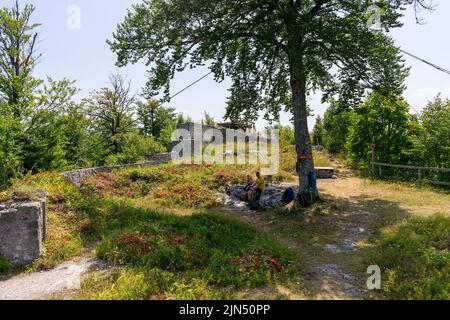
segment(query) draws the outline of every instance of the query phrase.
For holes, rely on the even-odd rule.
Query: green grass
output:
[[[3,272],[10,270],[12,267],[10,263],[6,259],[1,256],[0,257],[0,273]]]
[[[219,206],[218,197],[220,193],[224,193],[227,186],[240,183],[245,183],[247,174],[255,176],[258,166],[232,165],[181,165],[167,164],[159,166],[141,169],[131,169],[123,170],[112,173],[107,173],[88,178],[83,187],[83,192],[96,194],[104,198],[127,199],[132,199],[135,205],[153,208],[213,208]],[[293,177],[291,173],[282,170],[279,174],[274,177],[274,182],[292,181]]]
[[[101,238],[96,250],[99,257],[114,265],[120,266],[119,270],[98,282],[95,278],[86,281],[80,299],[140,299],[163,298],[186,299],[224,298],[223,291],[231,288],[231,292],[244,288],[253,288],[287,280],[295,274],[299,267],[294,255],[274,240],[247,224],[217,213],[205,212],[183,217],[145,209],[137,209],[124,205],[110,204],[106,215],[101,214],[92,222]]]
[[[287,281],[296,275],[300,266],[294,254],[264,233],[246,223],[235,220],[213,210],[217,205],[218,193],[224,192],[226,185],[245,182],[245,174],[255,172],[256,168],[246,166],[192,165],[178,166],[170,164],[151,168],[122,170],[111,174],[104,174],[88,179],[81,189],[81,194],[90,196],[79,202],[78,212],[86,214],[82,233],[86,241],[97,241],[96,250],[98,256],[113,265],[118,265],[119,269],[106,276],[93,276],[84,283],[80,299],[219,299],[231,298],[241,289],[250,289]],[[198,211],[194,215],[181,216],[165,212],[166,208],[190,208]]]
[[[300,281],[306,266],[327,262],[325,255],[315,258],[325,243],[332,243],[338,228],[333,222],[334,215],[345,212],[345,201],[339,198],[316,204],[307,210],[258,214],[258,227],[215,211],[218,193],[223,192],[227,184],[242,183],[248,173],[254,173],[258,168],[250,166],[189,165],[179,166],[169,164],[145,169],[131,169],[91,177],[80,189],[67,182],[57,173],[48,173],[27,177],[0,195],[0,201],[15,198],[32,197],[35,189],[42,188],[49,192],[47,234],[44,253],[29,269],[34,270],[48,269],[89,251],[116,267],[106,272],[96,272],[83,282],[78,299],[232,299],[249,290],[285,285],[289,287],[294,282]],[[427,214],[435,208],[445,207],[448,201],[444,194],[439,198],[433,190],[423,190],[379,182],[371,182],[361,185],[348,185],[348,193],[355,195],[363,191],[382,201],[362,201],[374,213],[373,234],[370,245],[354,258],[363,261],[362,266],[377,264],[382,268],[382,291],[372,297],[387,299],[449,299],[449,244],[450,224],[448,216],[405,217],[406,210],[389,204],[399,204],[413,212],[420,210]],[[282,159],[282,173],[287,181],[293,175],[287,170],[296,159],[289,147]],[[0,273],[10,270],[8,262],[0,257]],[[187,208],[191,211],[186,215],[173,215],[177,208]],[[328,166],[326,154],[321,154],[326,158],[322,164],[316,159],[316,165]],[[356,261],[346,259],[343,263],[351,265]]]
[[[133,199],[144,198],[150,203],[157,207],[171,208],[178,207],[202,208],[215,206],[218,192],[223,191],[228,183],[235,183],[244,181],[245,177],[245,168],[233,170],[232,169],[219,166],[194,166],[186,165],[178,166],[170,164],[161,166],[142,169],[132,169],[120,171],[110,174],[101,174],[97,176],[89,178],[83,186],[83,192],[92,192],[103,197],[113,196],[120,198]]]
[[[248,173],[254,173],[258,167],[250,166],[189,165],[177,166],[169,164],[145,169],[130,169],[92,177],[79,189],[64,180],[59,173],[46,173],[25,178],[0,195],[0,201],[34,195],[35,189],[42,188],[49,192],[48,207],[47,237],[44,253],[29,269],[34,270],[48,269],[89,251],[116,267],[107,271],[94,273],[83,282],[78,299],[234,299],[246,290],[261,289],[302,282],[305,266],[328,262],[328,255],[315,258],[326,243],[332,243],[338,228],[334,215],[342,216],[346,209],[346,200],[338,197],[305,210],[261,213],[250,224],[216,211],[218,193],[223,192],[227,184],[242,183]],[[444,193],[440,196],[432,190],[423,190],[379,182],[370,182],[359,185],[346,185],[347,193],[354,196],[364,192],[379,200],[360,201],[373,215],[371,244],[354,258],[364,260],[361,266],[376,264],[382,268],[382,291],[372,297],[387,299],[449,299],[449,251],[450,217],[443,215],[430,215],[438,208],[445,208],[449,200]],[[296,158],[288,148],[282,159],[281,181],[292,179],[293,175],[288,170]],[[0,272],[8,272],[8,263],[0,257]],[[185,216],[172,213],[182,208],[190,210]],[[316,166],[330,166],[324,153],[324,164],[316,159]],[[404,216],[420,210],[426,217]],[[355,263],[347,259],[348,266]]]
[[[382,291],[373,298],[396,299],[450,299],[450,217],[442,215],[435,215],[431,217],[408,217],[399,225],[390,228],[373,238],[372,246],[368,248],[367,261],[370,265],[379,265],[382,270]]]
[[[170,206],[161,211],[165,204],[175,207],[188,206],[195,208],[209,208],[214,204],[218,193],[226,183],[238,182],[245,177],[244,171],[230,168],[203,166],[181,166],[165,165],[160,167],[138,170],[128,170],[108,175],[100,175],[91,179],[79,189],[61,178],[58,173],[49,173],[33,176],[19,182],[10,190],[2,194],[3,199],[14,198],[13,191],[23,185],[30,189],[44,188],[49,192],[48,208],[47,239],[43,256],[27,269],[31,271],[48,269],[82,254],[87,251],[94,251],[98,257],[118,267],[106,275],[90,277],[83,285],[80,299],[148,299],[153,298],[178,299],[230,298],[241,289],[248,289],[288,280],[295,275],[300,265],[293,254],[277,242],[252,226],[207,209],[197,209],[195,214],[186,216],[171,214]],[[150,202],[144,209],[133,205],[136,200]],[[168,192],[161,198],[155,197],[157,192]],[[147,185],[147,192],[142,192],[143,185]]]
[[[145,169],[131,169],[109,174],[102,174],[89,178],[81,188],[76,187],[69,183],[58,173],[44,173],[28,177],[15,183],[11,188],[0,194],[0,201],[5,201],[11,199],[24,199],[27,194],[32,198],[35,190],[42,188],[50,194],[47,203],[47,240],[44,245],[44,253],[33,265],[29,266],[29,271],[51,269],[60,263],[81,255],[94,247],[95,243],[101,239],[101,234],[111,232],[113,221],[98,220],[101,215],[97,213],[108,209],[110,204],[122,204],[130,208],[137,207],[153,210],[168,211],[179,208],[188,208],[191,213],[202,209],[213,208],[218,205],[217,200],[219,193],[224,192],[226,185],[244,182],[246,174],[254,172],[255,168],[242,166],[233,166],[207,165],[193,166],[189,165],[181,166],[168,164]]]

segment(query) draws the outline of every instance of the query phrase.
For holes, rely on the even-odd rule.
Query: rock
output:
[[[246,186],[244,185],[234,185],[230,187],[229,191],[231,198],[236,200],[237,199],[241,201],[248,201],[248,194],[246,190],[245,191]]]
[[[231,211],[250,212],[247,202],[242,201],[233,196],[230,196],[226,194],[222,194],[218,199],[218,202],[222,204],[224,208]]]
[[[48,196],[48,192],[44,189],[38,189],[36,192],[36,196],[37,198],[43,200],[41,199],[45,200]]]
[[[286,189],[285,187],[269,185],[262,193],[259,201],[259,205],[261,209],[269,209],[278,207],[286,205],[281,202],[282,196]],[[240,202],[244,202],[246,206],[250,201],[248,193],[245,190],[246,185],[232,185],[228,191],[229,195],[229,199],[221,199],[220,201],[224,206],[240,208],[244,205]]]
[[[355,227],[350,229],[350,234],[351,236],[355,236],[363,234],[366,232],[366,229],[362,227]]]
[[[337,265],[333,264],[326,264],[318,267],[316,269],[325,274],[331,276],[338,277],[346,281],[351,282],[356,280],[356,279],[353,275],[343,272]]]
[[[331,167],[317,167],[315,168],[317,175],[317,179],[331,179],[335,173],[335,168]]]
[[[268,186],[262,193],[259,202],[260,207],[264,209],[274,208],[282,206],[281,201],[282,195],[285,189],[281,188],[276,188],[272,186]]]
[[[357,245],[356,242],[350,239],[346,239],[343,244],[338,245],[332,244],[327,244],[324,249],[333,253],[345,253],[358,251]]]

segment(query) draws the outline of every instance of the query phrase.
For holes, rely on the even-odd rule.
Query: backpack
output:
[[[290,203],[295,200],[295,193],[294,189],[290,187],[285,190],[282,195],[281,202],[282,205],[286,205]]]

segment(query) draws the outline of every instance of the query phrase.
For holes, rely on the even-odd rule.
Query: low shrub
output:
[[[1,256],[0,257],[0,273],[3,272],[4,272],[12,268],[12,266],[10,262]]]

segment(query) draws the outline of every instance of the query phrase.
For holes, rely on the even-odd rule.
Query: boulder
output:
[[[259,206],[264,209],[274,208],[282,206],[281,200],[283,193],[286,190],[283,188],[277,188],[273,186],[268,186],[262,193],[259,202]]]
[[[335,168],[331,167],[317,167],[315,168],[317,175],[317,179],[332,179],[335,174],[336,171]]]
[[[286,205],[286,203],[283,203],[282,198],[283,194],[288,187],[276,186],[270,185],[263,191],[259,200],[259,207],[262,209],[269,209],[279,207]],[[225,206],[232,206],[237,208],[235,209],[242,209],[244,203],[250,202],[249,196],[245,189],[245,185],[233,185],[228,189],[229,198],[226,203],[222,202]]]
[[[247,191],[245,190],[246,186],[247,185],[234,185],[230,187],[229,192],[230,195],[232,199],[236,200],[245,201],[249,201]]]

